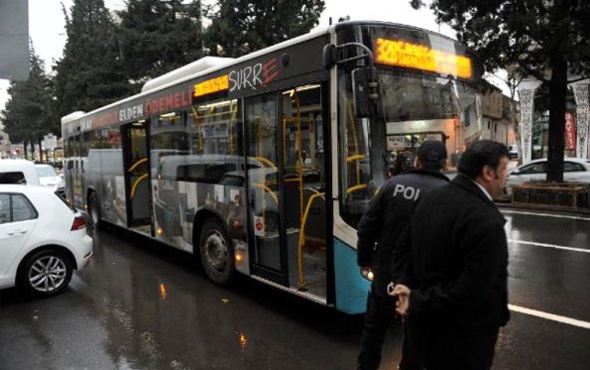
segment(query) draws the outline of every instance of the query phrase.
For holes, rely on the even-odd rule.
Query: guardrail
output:
[[[516,206],[521,205],[559,210],[582,210],[590,208],[590,185],[579,183],[527,183],[519,185],[512,186],[512,204]]]

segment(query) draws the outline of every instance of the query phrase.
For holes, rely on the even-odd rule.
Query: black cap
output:
[[[439,162],[447,159],[447,151],[445,145],[441,141],[435,140],[426,140],[418,147],[417,152],[417,156],[421,161],[426,162]]]

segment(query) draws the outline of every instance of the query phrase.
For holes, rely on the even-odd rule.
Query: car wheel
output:
[[[48,296],[56,294],[65,288],[69,283],[71,279],[73,269],[71,260],[61,251],[54,249],[45,249],[30,255],[22,264],[17,277],[17,285],[27,293],[36,296]]]
[[[96,229],[101,229],[104,223],[101,221],[101,217],[100,204],[96,192],[92,191],[89,195],[88,200],[88,209],[92,223]]]
[[[199,245],[201,261],[208,278],[217,284],[223,286],[230,286],[235,277],[235,269],[233,253],[233,248],[225,230],[219,221],[215,219],[210,219],[205,222],[201,231]]]

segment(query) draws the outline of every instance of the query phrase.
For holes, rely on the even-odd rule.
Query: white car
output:
[[[42,186],[46,186],[52,188],[55,192],[65,198],[65,182],[63,177],[57,174],[55,168],[50,165],[46,164],[36,164],[35,167],[38,175],[39,181]]]
[[[41,185],[39,177],[34,163],[31,161],[20,159],[0,159],[0,184],[10,184],[33,185]]]
[[[37,296],[48,296],[58,293],[69,284],[74,269],[80,270],[86,266],[92,254],[92,239],[87,233],[85,220],[81,214],[73,210],[57,195],[51,189],[40,186],[0,185],[0,289],[16,286],[27,293]]]
[[[524,165],[519,166],[510,171],[506,181],[506,194],[512,194],[512,186],[521,184],[532,181],[545,181],[547,174],[546,168],[547,166],[547,159],[547,158],[534,160]],[[564,158],[564,181],[571,182],[590,183],[590,160],[574,158]]]

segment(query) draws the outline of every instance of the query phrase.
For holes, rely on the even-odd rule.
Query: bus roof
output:
[[[141,92],[147,92],[158,88],[167,85],[168,83],[175,82],[181,78],[187,76],[191,76],[200,72],[204,72],[215,67],[222,67],[228,65],[233,62],[236,58],[230,58],[210,56],[206,56],[193,62],[169,72],[165,74],[147,81],[142,88]]]
[[[457,41],[432,31],[405,25],[378,21],[348,21],[335,24],[328,27],[320,28],[303,35],[290,39],[266,48],[250,53],[235,59],[231,58],[205,57],[161,76],[155,78],[145,83],[140,93],[122,99],[105,106],[96,109],[89,112],[75,112],[62,117],[62,126],[68,125],[67,131],[73,132],[75,126],[84,121],[84,118],[100,114],[118,106],[133,102],[147,96],[177,85],[181,84],[208,74],[213,74],[218,71],[233,65],[238,65],[251,60],[312,39],[351,27],[360,26],[385,26],[402,28],[424,32],[446,38],[453,41]],[[81,127],[84,132],[86,127]]]
[[[78,116],[74,119],[64,122],[62,119],[62,125],[84,117],[116,106],[120,104],[134,100],[138,98],[180,83],[185,82],[203,75],[214,72],[223,68],[227,67],[231,64],[238,64],[258,57],[299,43],[304,41],[309,40],[327,33],[329,29],[334,28],[332,27],[312,31],[308,33],[282,42],[274,45],[245,55],[238,58],[225,58],[230,60],[226,63],[211,63],[211,67],[192,73],[190,68],[184,68],[204,59],[204,57],[188,65],[186,65],[154,79],[159,79],[169,74],[175,73],[179,70],[187,74],[178,74],[176,79],[168,81],[162,80],[162,82],[153,88],[149,85],[150,81],[146,82],[140,93],[122,99],[107,105],[85,113],[83,116]],[[62,117],[64,118],[72,115],[72,113]]]

